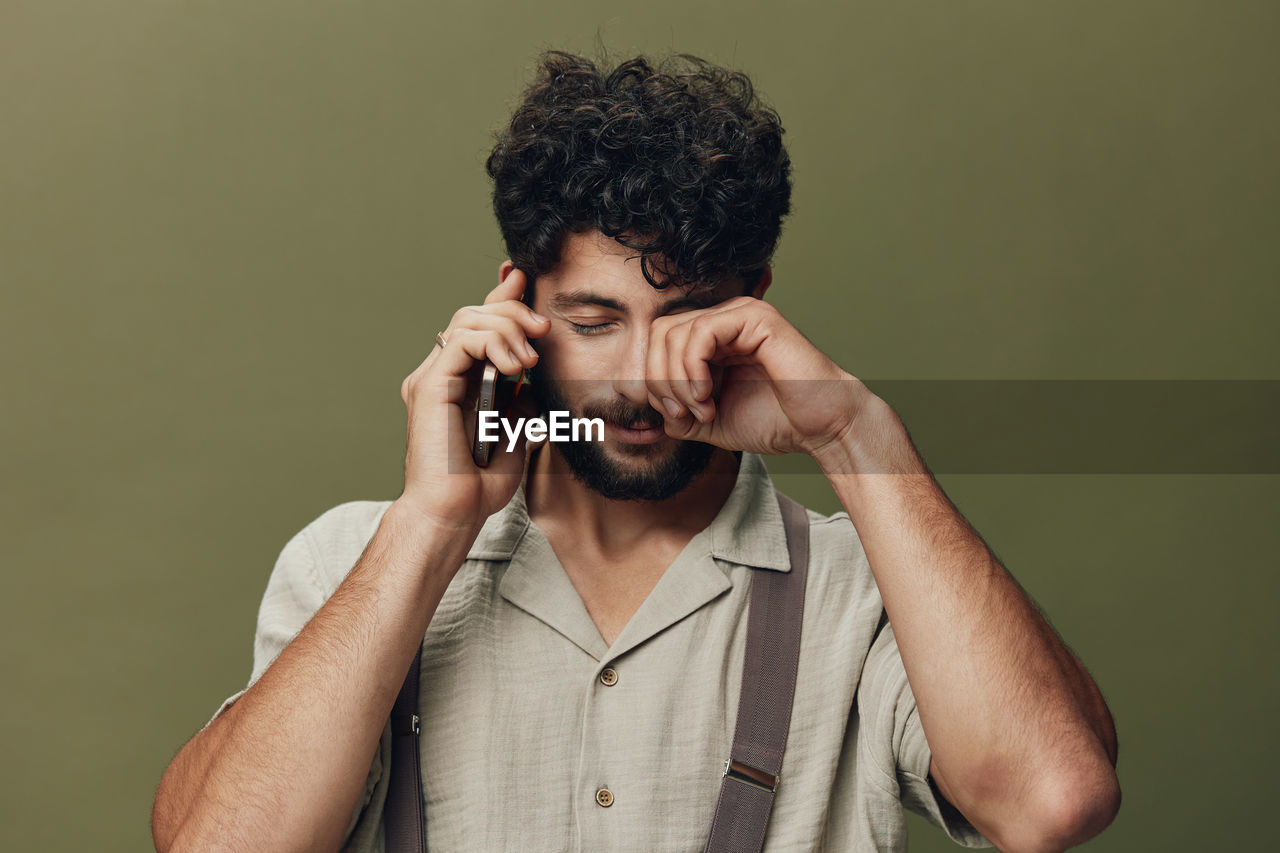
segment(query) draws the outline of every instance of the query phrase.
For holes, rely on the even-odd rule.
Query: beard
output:
[[[680,440],[674,451],[661,456],[655,449],[661,442],[650,445],[623,445],[623,452],[638,460],[653,458],[652,466],[639,470],[618,464],[607,455],[603,442],[576,440],[555,443],[575,479],[608,499],[632,501],[663,501],[682,491],[694,477],[706,468],[712,457],[714,446],[703,442]],[[529,370],[530,380],[529,389],[540,412],[546,417],[551,411],[570,411],[570,417],[601,418],[605,423],[625,427],[638,421],[650,425],[663,425],[663,416],[650,406],[637,407],[622,399],[587,404],[581,412],[573,411],[566,398],[562,384],[549,378],[539,363]]]

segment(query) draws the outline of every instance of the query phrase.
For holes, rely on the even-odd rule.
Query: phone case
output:
[[[508,376],[499,372],[496,365],[486,359],[481,375],[480,385],[472,418],[471,439],[473,460],[478,467],[488,467],[494,443],[481,441],[479,425],[480,411],[498,411],[503,418],[509,414],[517,396],[528,383],[527,372],[523,371],[517,376]]]

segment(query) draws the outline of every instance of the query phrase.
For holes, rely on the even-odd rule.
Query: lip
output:
[[[623,442],[631,444],[652,444],[666,437],[662,424],[642,430],[623,427],[618,426],[610,422],[606,422],[606,429],[614,437]]]

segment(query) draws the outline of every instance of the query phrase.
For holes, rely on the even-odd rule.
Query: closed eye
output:
[[[575,333],[582,335],[589,335],[598,333],[608,327],[612,323],[608,322],[593,325],[581,324],[571,321],[569,322]]]

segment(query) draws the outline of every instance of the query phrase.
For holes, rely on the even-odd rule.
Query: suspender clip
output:
[[[418,735],[420,731],[420,717],[416,714],[394,715],[391,716],[392,734],[396,736],[405,735]]]
[[[727,777],[771,793],[775,793],[780,779],[780,774],[772,774],[751,766],[732,758],[727,758],[722,777]]]

